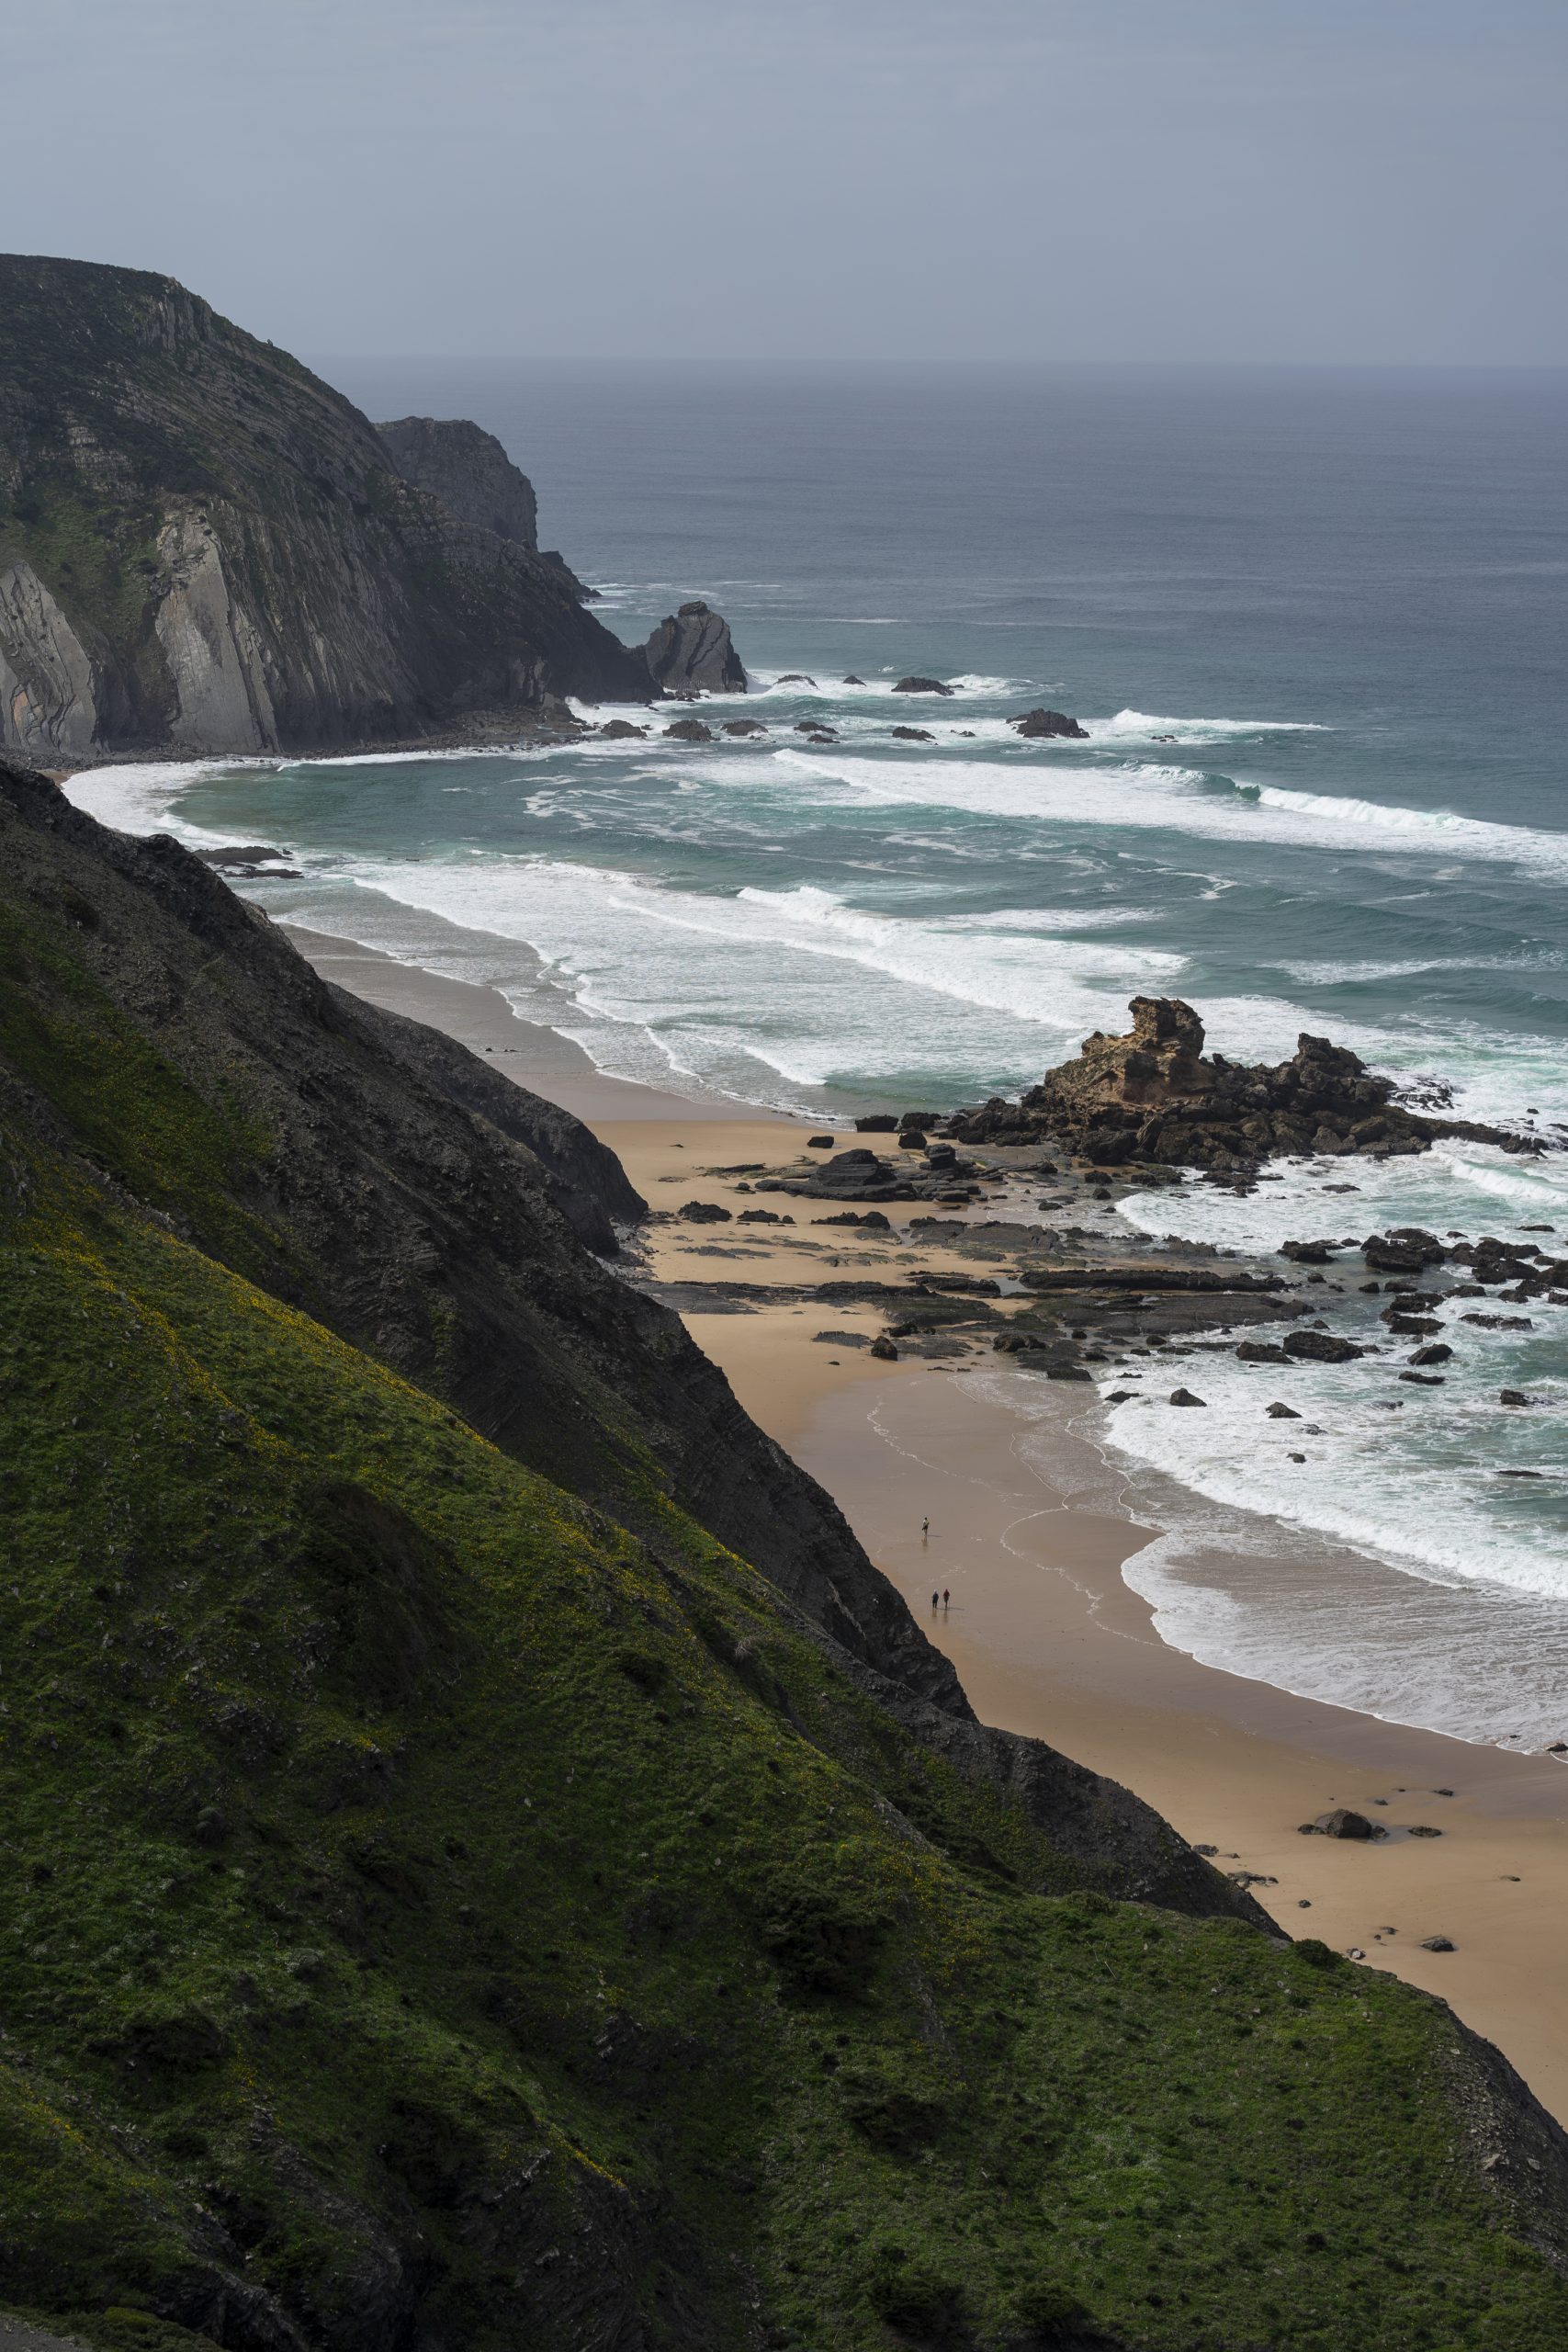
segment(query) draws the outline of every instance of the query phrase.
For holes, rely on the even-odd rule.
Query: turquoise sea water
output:
[[[606,1069],[829,1115],[868,1102],[946,1102],[1020,1089],[1143,989],[1188,996],[1222,1052],[1275,1058],[1303,1027],[1330,1034],[1417,1088],[1446,1081],[1465,1111],[1568,1136],[1568,382],[1547,375],[1302,375],[575,376],[359,366],[328,370],[374,414],[470,413],[499,433],[539,488],[542,536],[605,592],[602,616],[630,639],[693,594],[728,616],[755,690],[704,717],[756,716],[771,731],[750,744],[626,746],[100,775],[77,794],[118,820],[288,846],[306,878],[256,887],[268,910],[503,989],[522,1012],[570,1030]],[[1209,1414],[1122,1406],[1104,1433],[1110,1461],[1185,1500],[1187,1538],[1142,1566],[1168,1639],[1281,1680],[1480,1736],[1555,1737],[1568,1722],[1568,1401],[1559,1309],[1533,1305],[1529,1333],[1464,1331],[1442,1390],[1392,1386],[1395,1356],[1290,1376],[1317,1430],[1294,1465],[1251,1374],[1219,1354],[1201,1361]],[[1470,1147],[1386,1168],[1301,1163],[1245,1204],[1201,1190],[1128,1204],[1133,1221],[1258,1244],[1411,1221],[1472,1234],[1551,1225],[1568,1255],[1568,1154],[1529,1164]],[[1261,1508],[1277,1516],[1274,1556],[1342,1538],[1386,1564],[1355,1658],[1296,1590],[1289,1607],[1219,1591],[1199,1555]],[[1043,700],[1080,717],[1088,743],[1020,742],[1006,717]],[[950,680],[952,698],[894,696],[908,672]],[[1336,1317],[1369,1317],[1356,1260]],[[1522,1414],[1496,1401],[1516,1382],[1543,1401]],[[814,748],[795,728],[822,718],[840,741]],[[927,729],[930,745],[895,742],[894,723]]]

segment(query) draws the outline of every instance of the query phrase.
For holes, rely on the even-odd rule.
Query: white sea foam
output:
[[[1104,769],[1032,762],[1027,765],[974,761],[863,760],[821,749],[808,761],[786,747],[772,754],[782,768],[831,775],[869,800],[897,806],[951,807],[978,813],[1066,824],[1172,832],[1237,844],[1258,842],[1319,850],[1338,847],[1442,855],[1517,866],[1556,882],[1568,877],[1568,835],[1342,796],[1303,793],[1215,779],[1187,766],[1134,763]]]
[[[1143,742],[1167,741],[1181,745],[1220,744],[1259,739],[1269,735],[1331,732],[1313,721],[1162,717],[1125,708],[1109,718],[1079,719],[1092,742],[1102,743]]]

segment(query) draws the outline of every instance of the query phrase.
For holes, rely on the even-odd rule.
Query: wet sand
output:
[[[868,1549],[955,1665],[982,1719],[1038,1736],[1134,1789],[1226,1870],[1255,1872],[1254,1896],[1293,1935],[1311,1934],[1447,1998],[1464,2020],[1499,2044],[1551,2111],[1568,2121],[1568,2005],[1560,1990],[1568,1917],[1568,1769],[1549,1758],[1510,1756],[1309,1701],[1199,1664],[1159,1641],[1147,1605],[1121,1580],[1122,1564],[1157,1531],[1098,1507],[1104,1469],[1081,1428],[1095,1413],[1090,1391],[1056,1389],[1043,1420],[1027,1420],[998,1397],[983,1358],[955,1367],[907,1357],[894,1365],[816,1338],[822,1329],[872,1336],[886,1320],[880,1310],[781,1301],[749,1312],[688,1312],[687,1329],[727,1374],[746,1408],[832,1492]],[[495,1055],[507,1073],[583,1116],[615,1150],[655,1214],[641,1246],[660,1280],[786,1284],[853,1277],[891,1280],[945,1256],[900,1230],[919,1209],[893,1204],[886,1239],[817,1225],[825,1209],[789,1196],[748,1194],[747,1164],[795,1158],[818,1126],[601,1077],[576,1046],[517,1018],[496,991],[418,972],[370,951],[295,931],[296,943],[332,979]],[[1299,1825],[1340,1804],[1389,1826],[1389,1838],[1368,1846],[1300,1835]],[[694,1226],[660,1216],[696,1198],[730,1208],[732,1223]],[[794,1225],[739,1225],[740,1211],[764,1205]],[[1450,1953],[1419,1949],[1434,1934],[1452,1939]],[[1439,1838],[1409,1838],[1414,1824],[1440,1828]],[[953,1598],[931,1611],[932,1588]]]

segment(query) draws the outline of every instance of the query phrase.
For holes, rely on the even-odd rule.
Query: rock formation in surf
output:
[[[536,551],[531,492],[498,450],[510,483],[487,461],[492,492],[484,526],[405,478],[371,423],[290,356],[245,334],[168,277],[91,264],[11,254],[0,266],[0,744],[49,761],[131,752],[254,753],[412,739],[449,728],[471,712],[526,712],[550,693],[648,700],[644,662],[584,612],[570,575]],[[440,425],[433,433],[451,477],[456,436],[489,442],[475,427]]]
[[[1021,737],[1028,739],[1056,738],[1088,741],[1088,730],[1075,718],[1065,713],[1043,707],[1038,707],[1013,718],[1008,723]]]
[[[1101,1166],[1138,1161],[1236,1170],[1278,1155],[1367,1153],[1380,1157],[1425,1151],[1439,1136],[1459,1136],[1521,1151],[1540,1148],[1533,1141],[1486,1125],[1419,1114],[1395,1102],[1395,1080],[1371,1072],[1352,1050],[1303,1032],[1292,1057],[1276,1066],[1245,1065],[1203,1054],[1204,1030],[1197,1012],[1181,1000],[1138,997],[1131,1001],[1134,1027],[1126,1035],[1091,1035],[1076,1058],[1051,1071],[1016,1104],[999,1098],[955,1115],[947,1132],[964,1143],[1054,1141]]]
[[[734,647],[728,624],[700,599],[681,604],[675,615],[667,616],[653,632],[643,650],[649,675],[656,685],[673,695],[745,693],[749,687],[745,669]]]

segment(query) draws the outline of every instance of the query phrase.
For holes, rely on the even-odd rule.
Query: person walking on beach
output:
[[[929,1516],[922,1518],[922,1525],[921,1532],[923,1544],[929,1540],[929,1533],[930,1522]]]
[[[947,1588],[942,1590],[942,1606],[944,1611],[950,1606],[950,1591]]]
[[[931,1597],[931,1606],[933,1613],[936,1611],[939,1606],[939,1595],[937,1591],[933,1590]]]

